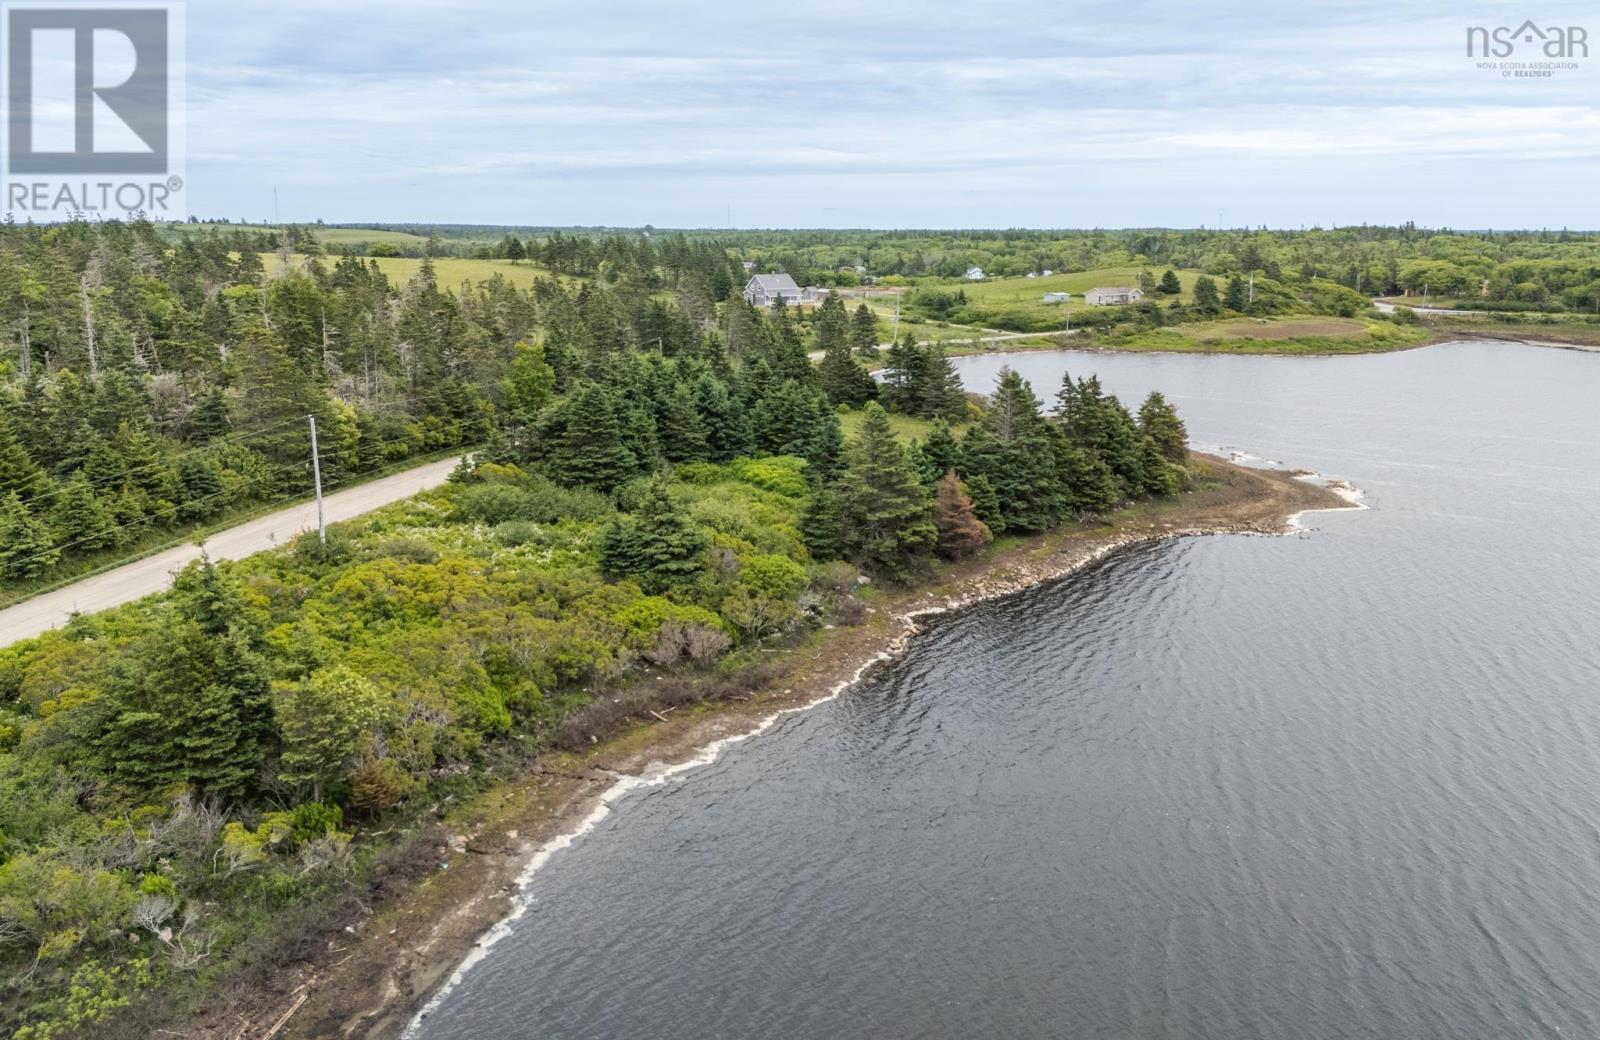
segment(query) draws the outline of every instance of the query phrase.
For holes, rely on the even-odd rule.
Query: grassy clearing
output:
[[[427,238],[412,233],[377,229],[329,227],[313,227],[312,230],[319,241],[326,245],[369,245],[386,244],[402,247],[423,248],[427,242]],[[240,231],[252,234],[266,233],[279,234],[283,229],[280,225],[199,223],[195,224],[167,225],[162,228],[175,233],[229,232]]]
[[[1097,348],[1130,351],[1271,354],[1325,354],[1386,352],[1417,346],[1435,337],[1428,329],[1417,325],[1401,325],[1385,321],[1315,317],[1289,317],[1262,320],[1238,319],[1181,325],[1109,336],[1095,336],[1083,345]]]
[[[1423,319],[1428,327],[1438,333],[1465,338],[1476,335],[1493,338],[1538,340],[1588,346],[1600,346],[1600,324],[1571,317],[1547,315],[1530,315],[1521,319],[1508,315],[1497,315],[1492,318],[1483,317],[1424,315]]]
[[[1204,342],[1228,339],[1276,340],[1293,338],[1322,337],[1345,339],[1364,335],[1368,329],[1368,323],[1355,319],[1331,317],[1285,317],[1266,319],[1244,319],[1201,325],[1183,326],[1184,334]]]
[[[982,282],[953,282],[939,286],[946,289],[963,288],[970,303],[978,306],[1001,308],[1029,307],[1044,310],[1061,310],[1061,305],[1043,304],[1042,297],[1047,292],[1071,292],[1074,297],[1071,307],[1076,308],[1083,306],[1080,295],[1096,287],[1137,286],[1140,271],[1148,269],[1159,279],[1165,268],[1142,268],[1129,266],[1053,275],[1049,277],[995,279]],[[1193,284],[1204,272],[1175,270],[1182,288],[1179,298],[1185,304],[1192,302]],[[1149,299],[1163,304],[1171,302],[1171,297],[1151,294]]]
[[[565,283],[575,283],[579,281],[524,262],[516,263],[506,260],[439,258],[433,261],[437,280],[441,287],[452,289],[464,283],[477,284],[488,280],[498,274],[517,287],[527,289],[539,278],[557,278]],[[411,280],[419,271],[423,262],[420,258],[379,257],[367,259],[378,264],[380,270],[396,285],[402,285]],[[263,263],[268,271],[275,270],[279,262],[276,254],[261,254]],[[295,260],[302,263],[305,258],[297,254]]]
[[[890,413],[889,417],[891,425],[897,437],[904,442],[925,439],[933,426],[933,421],[910,416]],[[864,420],[863,411],[856,409],[838,412],[842,434],[847,441],[853,440],[858,434]],[[965,428],[966,423],[952,424],[952,430],[958,432]]]

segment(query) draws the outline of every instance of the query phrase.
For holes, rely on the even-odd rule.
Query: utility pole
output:
[[[1253,270],[1249,275],[1249,287],[1248,302],[1252,305],[1254,301]]]
[[[900,310],[900,304],[901,292],[897,288],[896,293],[896,306],[893,323],[891,341],[898,342],[898,326]]]
[[[327,543],[325,523],[322,484],[320,474],[320,459],[318,445],[316,416],[309,416],[310,433],[319,539],[324,547]]]
[[[1069,291],[1065,296],[1063,302],[1065,321],[1065,331],[1070,333],[1070,299],[1071,295]]]

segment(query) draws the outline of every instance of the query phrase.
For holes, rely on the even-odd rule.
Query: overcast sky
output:
[[[310,0],[190,0],[188,7],[188,208],[204,216],[271,218],[275,187],[283,220],[698,226],[1050,227],[1299,225],[1404,221],[1461,227],[1600,227],[1600,8],[1561,1],[1526,7],[1353,2],[1204,5],[1171,2],[1033,3],[600,3],[384,2],[351,4],[347,14]],[[1517,22],[1592,27],[1594,57],[1548,80],[1508,79],[1466,57],[1466,27]],[[1527,45],[1514,58],[1544,60]]]

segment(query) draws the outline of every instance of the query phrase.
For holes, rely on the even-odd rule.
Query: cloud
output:
[[[1251,210],[1249,221],[1294,225],[1339,214],[1349,219],[1411,219],[1465,225],[1531,223],[1597,224],[1587,180],[1595,161],[1600,54],[1571,75],[1519,82],[1479,68],[1464,53],[1465,25],[1503,20],[1498,12],[1441,15],[1433,5],[1338,3],[1305,8],[1243,4],[1215,14],[1175,3],[1134,1],[1107,18],[1058,6],[979,3],[936,15],[920,5],[831,3],[767,10],[630,3],[591,7],[470,1],[447,9],[401,0],[337,18],[301,0],[189,7],[189,184],[197,212],[258,218],[276,186],[294,219],[696,224],[725,222],[730,205],[742,223],[1044,224],[1029,214],[1062,213],[1088,224],[1203,223],[1222,207]],[[1545,189],[1515,198],[1502,187],[1527,181],[1526,164],[1541,163]],[[1582,25],[1579,9],[1560,3],[1541,18]]]

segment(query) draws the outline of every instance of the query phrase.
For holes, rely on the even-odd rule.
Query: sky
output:
[[[1405,3],[905,3],[793,4],[457,2],[436,5],[403,0],[341,5],[305,0],[189,0],[187,7],[187,208],[204,217],[343,222],[388,221],[682,227],[957,227],[1300,226],[1403,222],[1463,228],[1600,227],[1600,9],[1559,0],[1528,7]],[[1545,25],[1592,27],[1594,56],[1547,79],[1510,78],[1466,55],[1467,27],[1518,25],[1527,17]],[[1547,60],[1521,43],[1511,60]]]

